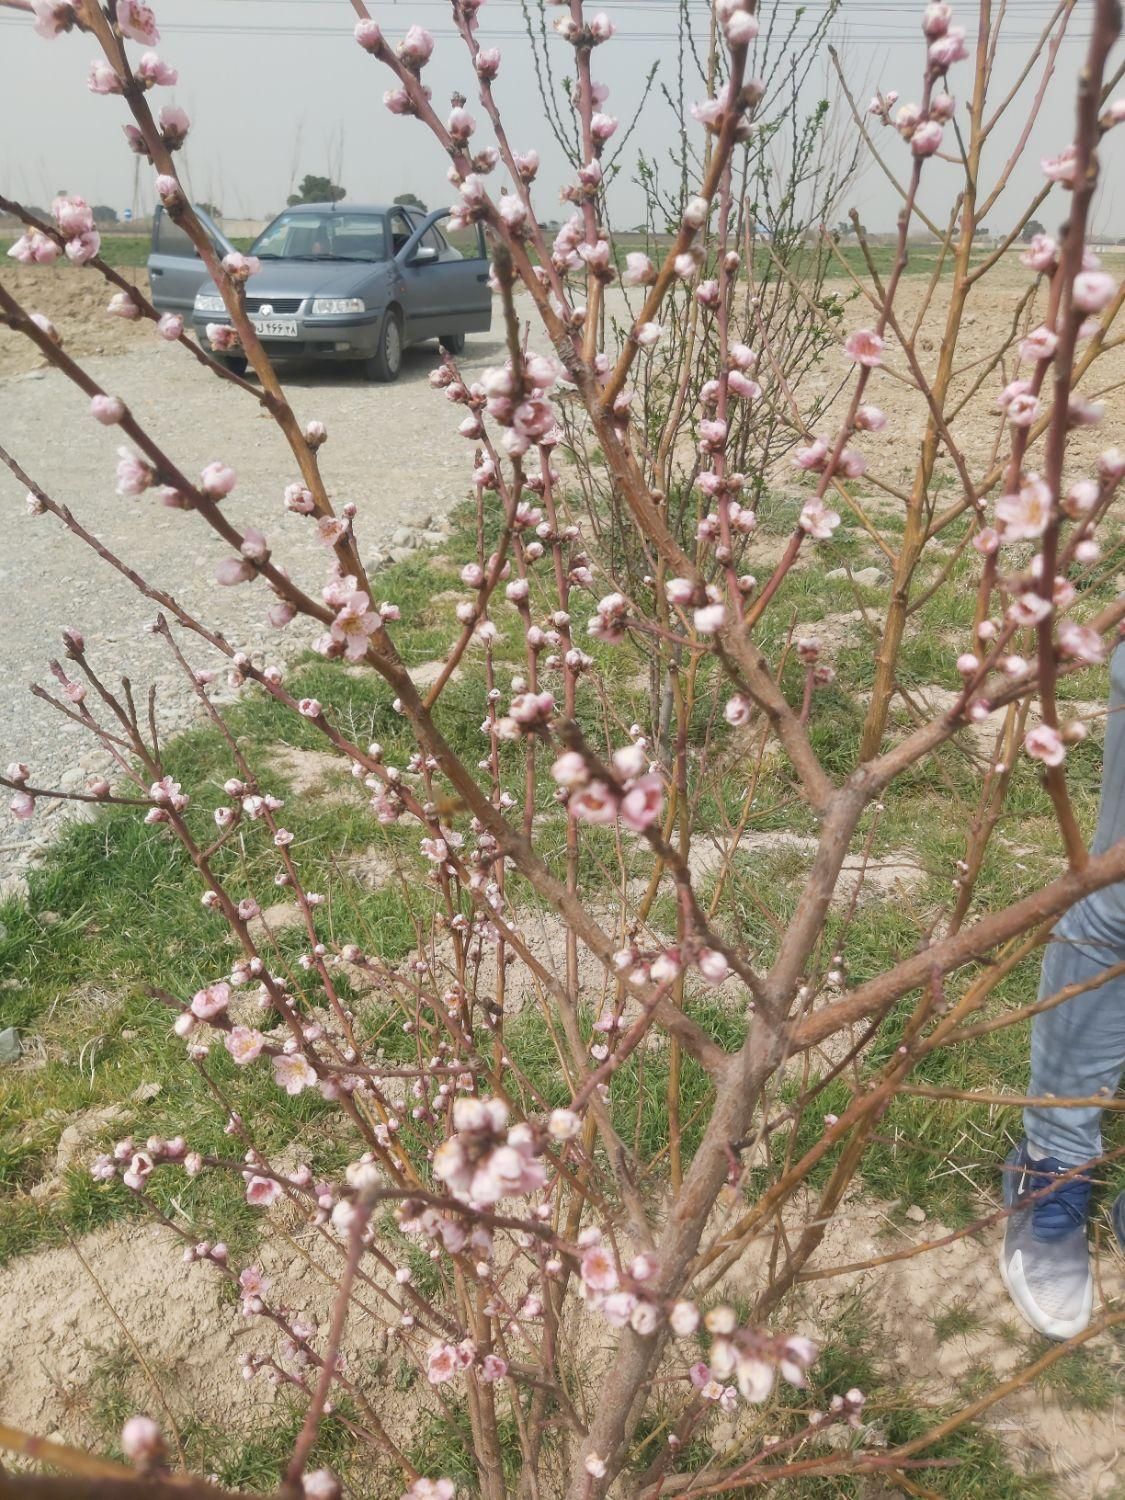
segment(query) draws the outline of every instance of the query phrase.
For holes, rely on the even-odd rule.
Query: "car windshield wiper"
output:
[[[271,252],[258,252],[255,257],[260,260],[274,260],[282,258],[278,255]]]

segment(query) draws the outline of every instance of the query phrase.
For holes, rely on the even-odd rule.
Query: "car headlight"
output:
[[[318,298],[313,300],[312,311],[313,316],[326,316],[361,313],[367,309],[362,298]]]
[[[217,295],[200,294],[195,297],[194,310],[200,313],[222,313],[226,311],[226,306],[221,296]]]

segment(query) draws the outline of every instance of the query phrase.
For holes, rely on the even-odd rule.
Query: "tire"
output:
[[[401,372],[403,353],[403,339],[401,315],[393,308],[386,313],[380,329],[377,349],[373,356],[362,363],[365,377],[376,382],[386,383],[395,381]]]
[[[216,359],[222,366],[237,376],[241,377],[245,376],[248,368],[248,359],[242,355],[216,355]]]
[[[462,353],[465,347],[465,333],[453,333],[440,336],[439,343],[450,353],[456,355]]]

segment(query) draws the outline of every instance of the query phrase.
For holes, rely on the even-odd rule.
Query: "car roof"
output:
[[[295,214],[337,212],[379,214],[388,213],[397,208],[413,207],[409,205],[385,205],[323,202],[325,203],[306,203],[291,205],[279,211],[278,217],[286,212]]]

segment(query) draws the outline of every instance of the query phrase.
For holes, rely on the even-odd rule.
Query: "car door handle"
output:
[[[487,283],[490,273],[486,272],[477,275],[475,280],[479,283]]]
[[[156,277],[164,275],[163,269],[154,267],[150,269],[150,276]]]

